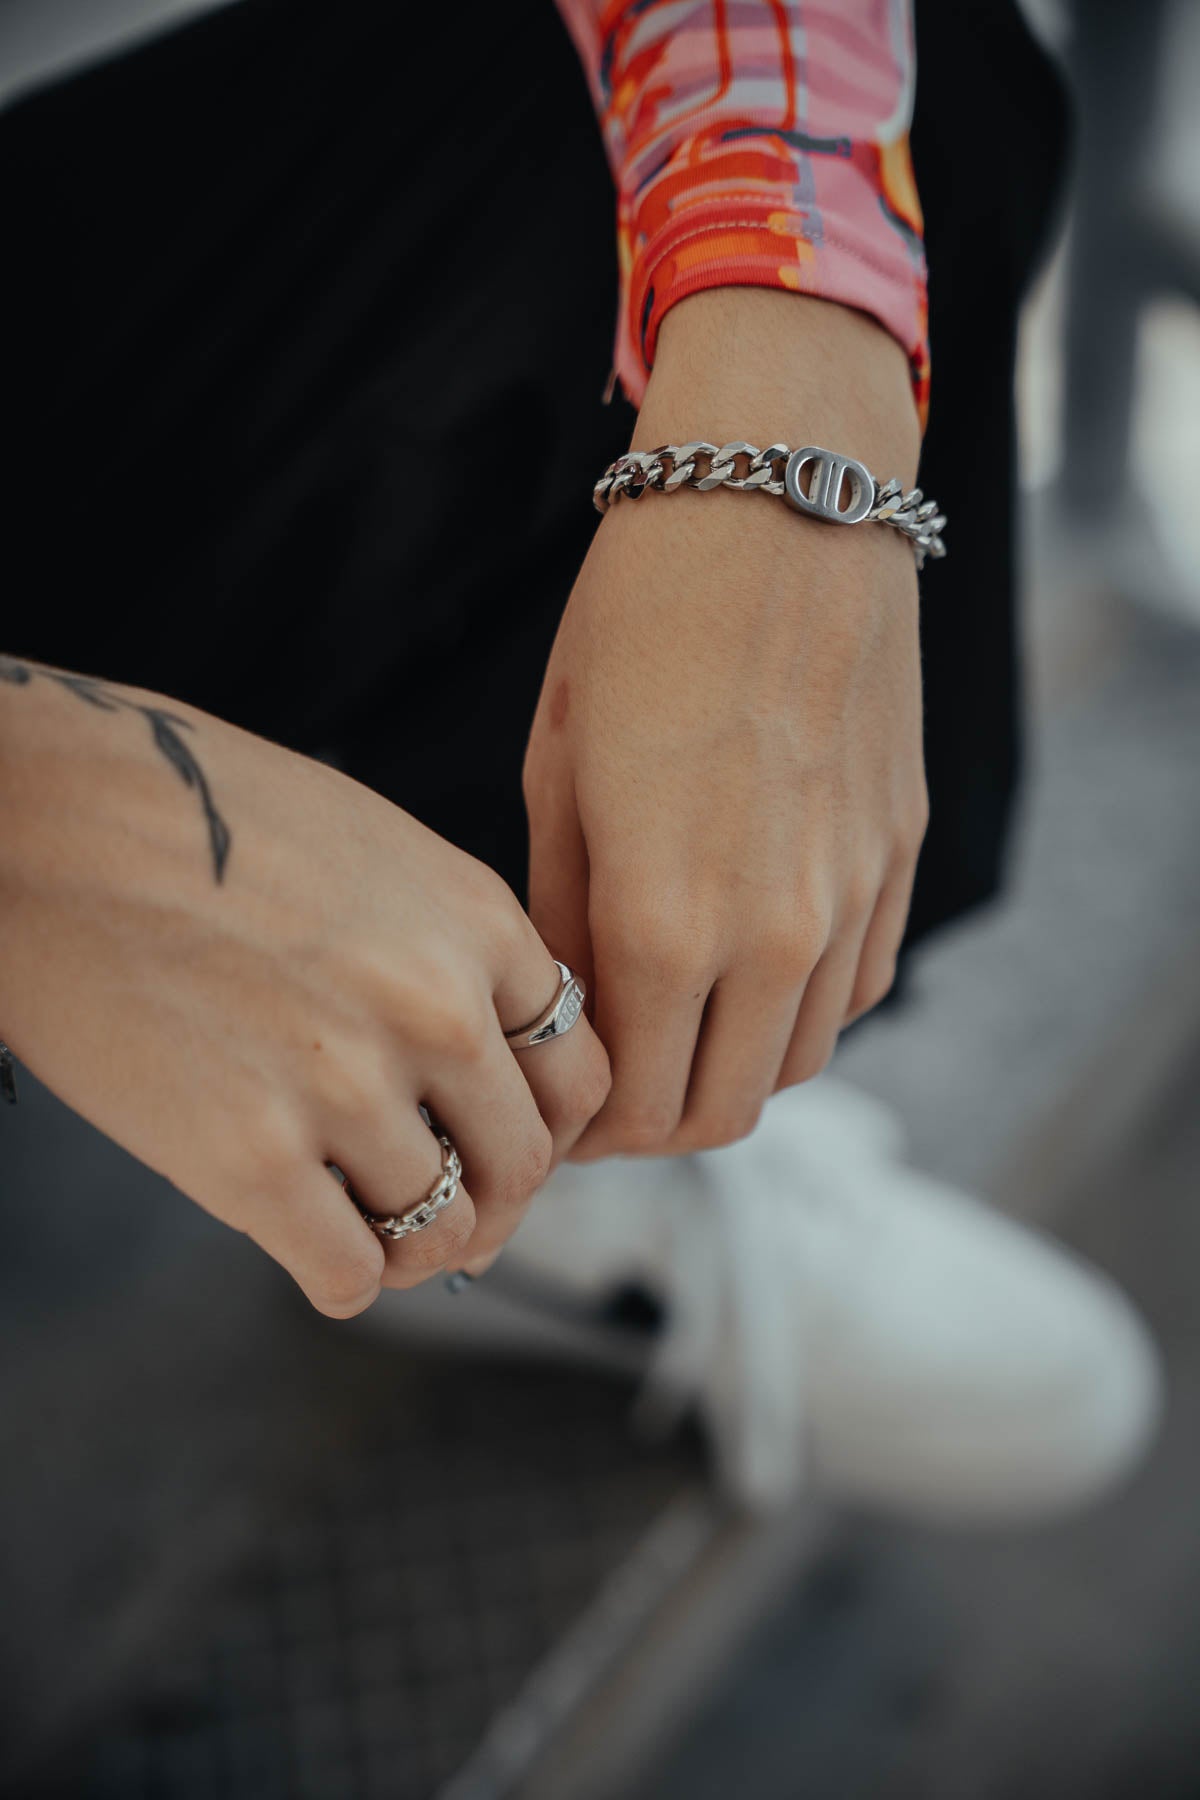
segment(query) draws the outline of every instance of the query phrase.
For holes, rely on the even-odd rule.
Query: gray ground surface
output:
[[[689,1441],[643,1456],[628,1443],[626,1387],[574,1373],[420,1361],[314,1315],[262,1256],[133,1165],[24,1077],[20,1107],[3,1118],[6,1259],[0,1277],[5,1406],[0,1411],[0,1535],[6,1600],[0,1615],[0,1793],[247,1800],[425,1797],[463,1762],[484,1729],[674,1496],[697,1485],[698,1459]]]

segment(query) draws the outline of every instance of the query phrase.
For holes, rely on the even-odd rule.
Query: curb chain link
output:
[[[718,446],[703,440],[680,445],[665,445],[648,452],[628,452],[611,463],[593,489],[595,509],[603,514],[619,498],[638,499],[648,491],[672,493],[687,487],[703,493],[720,487],[785,497],[784,468],[792,452],[788,445],[775,443],[762,450],[741,440]],[[927,554],[937,559],[947,554],[940,533],[948,522],[933,500],[926,500],[920,487],[904,490],[898,479],[892,478],[883,484],[875,483],[875,499],[865,521],[884,523],[899,531],[912,542],[919,570]]]

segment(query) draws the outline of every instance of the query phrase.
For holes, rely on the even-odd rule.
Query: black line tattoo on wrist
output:
[[[218,884],[223,881],[231,845],[231,833],[214,800],[205,772],[180,732],[195,730],[191,722],[161,708],[145,705],[122,696],[95,678],[59,671],[0,655],[0,681],[13,686],[27,686],[37,677],[52,681],[85,703],[101,711],[135,713],[147,721],[155,745],[187,787],[197,792],[207,828],[214,878]]]

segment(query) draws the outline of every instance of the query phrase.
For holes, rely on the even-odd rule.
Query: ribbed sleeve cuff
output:
[[[856,307],[877,319],[900,343],[908,358],[917,413],[924,429],[929,403],[928,311],[922,227],[906,138],[887,146],[841,140],[800,157],[783,133],[724,125],[686,139],[637,191],[619,181],[619,234],[622,288],[615,366],[628,398],[640,405],[654,358],[659,326],[670,307],[692,294],[719,286],[755,286],[804,293]]]

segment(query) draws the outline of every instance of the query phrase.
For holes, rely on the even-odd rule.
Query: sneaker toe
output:
[[[1053,1515],[1096,1499],[1136,1464],[1147,1446],[1161,1410],[1162,1380],[1158,1353],[1138,1314],[1115,1284],[1054,1243],[963,1195],[917,1177],[905,1177],[888,1233],[837,1301],[843,1317],[830,1319],[814,1344],[810,1449],[822,1485],[845,1497],[945,1523],[1006,1522]]]

